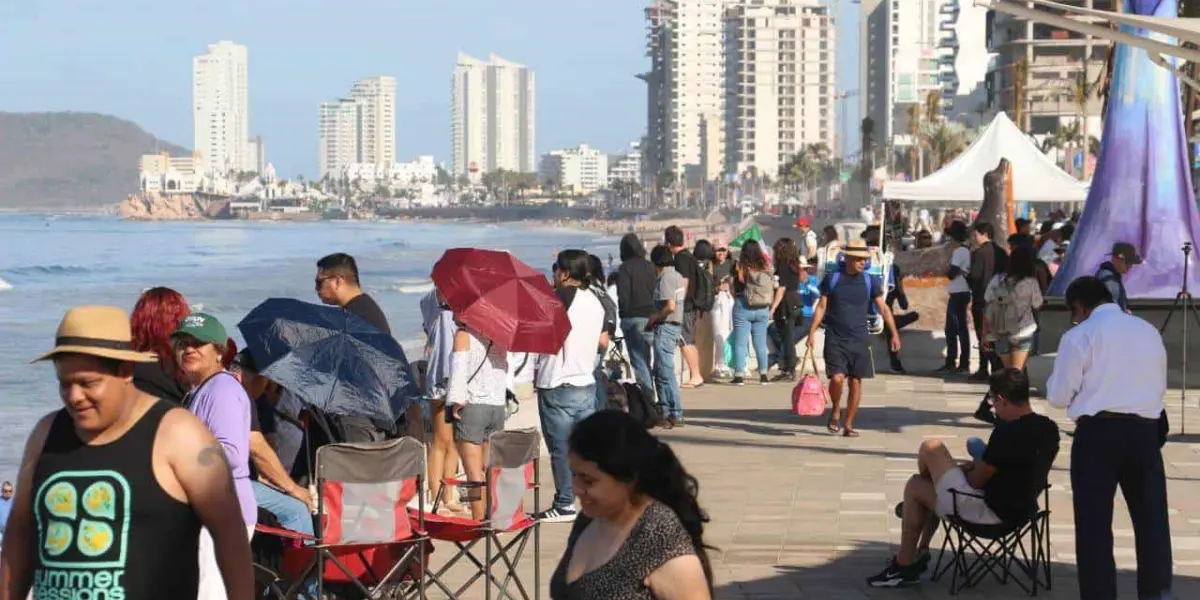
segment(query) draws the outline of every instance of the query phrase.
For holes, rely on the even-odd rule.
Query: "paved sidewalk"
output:
[[[788,412],[790,386],[708,386],[684,393],[686,427],[662,433],[700,483],[700,501],[712,518],[705,537],[712,546],[717,598],[748,599],[948,597],[948,582],[930,583],[904,590],[873,590],[863,580],[881,569],[895,550],[901,528],[891,509],[901,498],[903,484],[916,467],[915,452],[922,439],[941,438],[959,455],[966,456],[964,445],[969,436],[987,437],[988,427],[970,418],[984,389],[982,385],[922,377],[885,375],[866,384],[864,402],[856,426],[863,436],[854,440],[827,434],[823,419],[801,419]],[[1176,578],[1174,593],[1179,599],[1200,597],[1200,435],[1173,439],[1166,448]],[[1071,439],[1063,435],[1061,452],[1051,475],[1051,525],[1054,589],[1040,596],[1077,599],[1072,512],[1068,471]],[[1114,529],[1122,598],[1135,598],[1133,534],[1123,503],[1118,499]],[[547,582],[561,555],[569,525],[544,525],[542,539],[541,581],[543,597],[548,597]],[[1013,598],[1022,595],[1018,587],[988,580],[962,597]],[[1200,433],[1200,412],[1192,398],[1187,430]],[[1178,394],[1168,395],[1174,430],[1179,431]],[[1065,431],[1073,428],[1063,414],[1038,403],[1038,409],[1057,418]],[[547,499],[553,490],[547,463],[542,470]],[[450,547],[440,543],[434,562],[445,559]],[[532,582],[532,560],[520,570]]]

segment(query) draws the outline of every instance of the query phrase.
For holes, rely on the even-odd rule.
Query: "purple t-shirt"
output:
[[[244,520],[249,527],[255,525],[257,520],[257,507],[249,475],[249,440],[251,424],[251,403],[241,384],[230,374],[223,372],[211,377],[191,393],[185,401],[188,410],[202,421],[224,448],[232,472],[235,489]]]

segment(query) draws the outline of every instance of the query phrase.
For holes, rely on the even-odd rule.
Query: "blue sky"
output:
[[[397,77],[397,160],[428,154],[449,161],[449,78],[459,51],[484,57],[491,52],[533,68],[537,77],[537,152],[584,143],[609,151],[620,151],[643,134],[646,114],[644,84],[633,76],[646,68],[643,9],[648,0],[455,0],[450,2],[277,0],[0,0],[0,111],[94,111],[133,120],[160,138],[190,147],[193,135],[190,114],[191,57],[202,52],[208,43],[226,39],[249,46],[250,133],[264,136],[268,157],[284,176],[315,173],[317,157],[316,115],[319,102],[347,94],[354,79],[377,74]],[[841,0],[838,77],[841,89],[856,87],[857,7]],[[851,101],[845,121],[853,141],[858,101]]]

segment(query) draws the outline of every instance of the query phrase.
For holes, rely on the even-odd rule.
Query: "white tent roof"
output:
[[[937,172],[915,182],[886,182],[882,193],[885,199],[925,202],[936,204],[965,203],[979,205],[983,200],[983,178],[986,173],[996,168],[1002,158],[1007,158],[1012,165],[1014,184],[1014,200],[1018,202],[1084,202],[1090,185],[1074,178],[1056,166],[1009,118],[1004,112],[1000,112],[982,135],[964,152]]]

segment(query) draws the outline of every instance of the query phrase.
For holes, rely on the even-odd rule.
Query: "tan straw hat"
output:
[[[131,328],[129,318],[121,308],[106,306],[84,306],[69,309],[63,317],[56,334],[55,347],[31,362],[50,360],[61,354],[82,354],[125,362],[144,363],[157,361],[157,356],[153,353],[137,352],[133,350]]]
[[[846,257],[870,259],[871,255],[870,251],[865,241],[861,240],[850,240],[843,248],[843,253]]]

